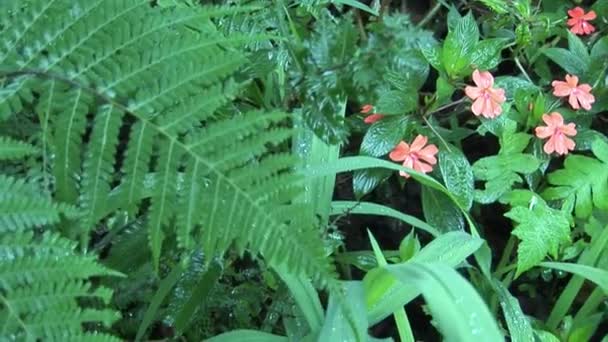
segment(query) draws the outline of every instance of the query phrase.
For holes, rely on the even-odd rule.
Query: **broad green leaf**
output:
[[[543,52],[547,57],[557,64],[568,73],[576,75],[584,75],[587,70],[588,65],[586,64],[585,60],[580,57],[576,55],[571,51],[563,48],[546,48]]]
[[[418,105],[418,90],[414,88],[403,90],[392,90],[381,94],[376,105],[376,112],[386,115],[400,115],[408,113],[416,109]]]
[[[405,309],[402,307],[393,312],[394,319],[398,329],[400,340],[404,342],[415,342],[409,321],[406,314]],[[388,264],[382,252],[382,251],[372,233],[368,229],[368,234],[373,251],[377,261],[378,266],[383,267],[388,265]]]
[[[447,341],[500,341],[504,340],[496,322],[486,304],[472,286],[457,272],[445,264],[437,263],[426,263],[413,262],[397,265],[391,265],[384,267],[404,285],[413,286],[421,291],[426,301],[435,322]]]
[[[510,76],[500,76],[495,78],[496,87],[505,89],[506,96],[508,100],[512,100],[518,89],[522,89],[528,92],[538,92],[539,88],[535,85],[529,81],[522,77]]]
[[[353,176],[353,190],[356,198],[358,199],[371,192],[377,187],[393,173],[389,171],[384,169],[372,168],[374,169],[369,169],[354,171]]]
[[[289,342],[288,338],[284,336],[280,336],[260,331],[254,330],[236,330],[224,333],[213,337],[204,341],[208,342]]]
[[[586,279],[594,283],[598,286],[603,290],[605,295],[608,295],[608,271],[599,268],[586,265],[572,263],[554,262],[541,262],[540,266],[546,267],[571,273],[577,275]]]
[[[324,323],[320,331],[318,341],[363,341],[367,339],[367,331],[368,323],[365,308],[365,297],[363,284],[359,281],[344,282],[345,293],[341,296],[334,294],[330,296],[328,307]],[[345,310],[349,311],[352,317],[352,323],[349,316]]]
[[[471,58],[471,64],[476,68],[482,70],[489,70],[495,68],[501,61],[501,51],[506,44],[507,39],[497,38],[491,39],[485,39],[479,42],[476,46],[472,53]]]
[[[421,247],[420,241],[418,239],[414,231],[415,230],[411,230],[405,238],[401,242],[399,246],[399,254],[401,261],[405,261],[409,260],[413,257],[420,251]]]
[[[434,236],[442,235],[436,228],[435,228],[423,221],[413,216],[408,215],[386,206],[378,204],[367,202],[343,201],[335,201],[331,203],[331,215],[352,214],[375,215],[395,218],[414,227],[424,230]]]
[[[501,306],[509,332],[511,341],[514,342],[523,342],[534,341],[534,333],[529,319],[524,314],[517,299],[511,295],[506,287],[501,282],[494,278],[492,284],[498,296],[499,302]]]
[[[316,332],[321,328],[323,321],[323,308],[316,291],[310,280],[303,277],[291,274],[288,270],[283,267],[276,270],[280,277],[287,286],[295,302],[306,320],[311,331]]]
[[[366,133],[361,144],[360,153],[363,155],[378,157],[383,156],[390,152],[402,139],[405,131],[408,125],[411,124],[409,117],[403,116],[396,116],[392,117],[386,117],[372,124]]]
[[[475,49],[479,40],[479,29],[472,13],[468,13],[467,15],[459,19],[454,28],[450,29],[444,43],[441,55],[441,60],[442,64],[449,76],[454,77],[463,76],[470,73],[470,67]]]
[[[441,230],[439,231],[446,232],[456,230],[464,230],[464,220],[461,212],[457,206],[443,193],[437,190],[423,186],[422,191],[422,208],[426,221],[433,226]]]
[[[436,101],[435,106],[440,106],[445,104],[449,102],[456,88],[451,84],[443,77],[437,77],[436,86]]]
[[[441,173],[446,187],[454,196],[459,202],[462,207],[468,210],[471,208],[474,195],[474,175],[470,164],[465,155],[458,149],[453,147],[451,152],[443,149],[439,151],[439,164]]]
[[[561,340],[551,333],[547,331],[541,330],[534,330],[535,335],[536,337],[536,341],[543,342],[561,342],[559,341]]]
[[[371,324],[376,323],[385,318],[397,309],[411,301],[421,293],[412,285],[399,284],[394,277],[378,268],[367,273],[363,280],[366,291],[368,318]],[[483,242],[480,238],[476,238],[463,232],[449,232],[438,237],[424,247],[411,259],[407,262],[418,262],[423,263],[436,262],[455,267],[464,262],[470,255],[474,253],[482,246]]]
[[[424,46],[420,46],[420,50],[427,62],[434,68],[439,71],[443,71],[444,70],[441,59],[441,50],[439,46],[435,45],[428,45]]]
[[[541,201],[536,203],[532,208],[526,207],[515,207],[504,215],[513,220],[516,224],[516,228],[511,233],[519,238],[517,268],[516,276],[533,267],[538,265],[548,254],[556,259],[560,246],[570,242],[570,224],[568,215],[561,211],[551,208]]]
[[[567,32],[568,36],[568,40],[569,50],[578,58],[583,61],[585,69],[588,69],[591,61],[590,55],[587,47],[583,41],[576,35],[569,30]]]

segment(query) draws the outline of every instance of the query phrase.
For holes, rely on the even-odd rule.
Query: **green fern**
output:
[[[112,290],[102,287],[93,287],[88,278],[101,276],[120,275],[98,264],[94,255],[81,255],[76,252],[77,244],[48,231],[41,236],[36,235],[32,228],[50,225],[59,222],[60,214],[74,210],[64,206],[55,205],[48,199],[40,197],[39,190],[23,181],[0,175],[0,261],[0,339],[21,340],[90,340],[109,341],[118,340],[111,336],[103,334],[83,332],[82,323],[99,322],[108,327],[121,316],[115,311],[91,306],[81,307],[77,302],[83,298],[107,304],[112,296]]]
[[[0,160],[11,160],[23,158],[23,157],[34,154],[36,152],[36,148],[29,144],[15,140],[11,138],[5,137],[0,136]]]
[[[225,14],[252,11],[253,7],[206,7],[201,9],[151,8],[147,0],[58,0],[54,1],[36,0],[25,6],[18,1],[5,1],[0,6],[0,65],[2,85],[0,93],[0,119],[33,106],[43,125],[43,136],[47,137],[52,155],[53,193],[56,200],[78,206],[84,215],[70,234],[82,236],[82,244],[87,244],[89,233],[116,208],[127,210],[131,216],[145,217],[154,266],[158,271],[164,242],[169,237],[176,239],[180,248],[186,252],[201,246],[206,256],[221,255],[233,245],[242,253],[247,249],[260,254],[271,264],[289,264],[295,273],[305,272],[322,283],[333,278],[333,266],[325,254],[318,231],[299,205],[290,204],[299,191],[300,179],[291,171],[296,162],[291,156],[271,153],[273,147],[283,143],[291,134],[286,114],[261,112],[227,113],[221,107],[235,97],[240,87],[231,77],[248,61],[237,46],[258,38],[233,35],[225,38],[208,19]],[[113,203],[107,201],[114,189],[122,189]],[[144,179],[154,179],[153,187],[147,191]]]

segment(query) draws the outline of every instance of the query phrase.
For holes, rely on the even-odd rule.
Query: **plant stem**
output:
[[[449,146],[442,136],[438,133],[425,116],[422,116],[423,120],[432,131],[440,140],[448,152],[452,152]]]
[[[467,99],[463,97],[464,98],[462,98],[458,100],[439,107],[436,109],[432,111],[428,112],[423,115],[428,116],[440,112],[446,109],[457,105],[465,101]]]
[[[525,77],[530,83],[534,84],[534,83],[528,74],[523,67],[518,57],[516,56],[514,59],[515,62],[520,71],[522,72]]]
[[[436,13],[440,10],[441,6],[441,2],[437,2],[434,6],[425,16],[416,26],[417,28],[421,28],[425,25],[431,20],[432,20]]]
[[[497,272],[506,266],[509,261],[516,241],[513,235],[511,235],[508,240],[499,262],[497,266]],[[497,276],[496,272],[495,275]]]

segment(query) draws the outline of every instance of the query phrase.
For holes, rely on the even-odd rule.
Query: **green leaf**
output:
[[[305,318],[311,331],[315,332],[320,330],[323,322],[323,308],[316,291],[310,280],[304,277],[294,275],[287,270],[284,266],[277,268],[278,274],[287,286],[292,296]]]
[[[456,230],[464,230],[464,220],[461,212],[455,204],[443,193],[431,188],[423,187],[422,190],[422,208],[426,221],[433,226],[437,227],[440,231],[445,232]]]
[[[287,342],[290,340],[284,336],[280,336],[260,331],[254,330],[244,330],[236,330],[224,333],[220,335],[215,336],[204,341],[208,342]]]
[[[392,265],[384,267],[404,285],[412,285],[421,291],[428,305],[434,321],[446,339],[457,341],[500,341],[504,339],[490,311],[480,296],[468,282],[454,270],[446,265],[438,263],[423,263],[414,262],[397,265]]]
[[[564,163],[564,169],[556,170],[548,175],[548,181],[553,187],[547,188],[542,194],[545,199],[550,200],[560,200],[575,201],[574,209],[576,217],[585,218],[591,215],[594,206],[604,210],[608,210],[608,143],[601,139],[596,139],[592,145],[592,151],[598,159],[579,155],[571,155],[567,157]]]
[[[499,38],[495,38],[491,39],[485,39],[479,42],[476,46],[472,53],[471,60],[471,64],[476,68],[482,70],[489,70],[495,68],[501,61],[501,51],[506,44],[507,39]]]
[[[584,59],[572,52],[563,48],[546,48],[543,52],[547,57],[557,64],[563,69],[569,73],[575,75],[584,75],[587,70],[587,65]]]
[[[369,6],[364,4],[359,1],[353,0],[332,0],[333,3],[342,4],[346,5],[362,10],[375,16],[379,15],[378,11],[369,7]]]
[[[452,147],[452,151],[441,149],[439,152],[439,164],[441,173],[446,187],[454,196],[459,202],[461,206],[467,210],[471,208],[474,195],[474,175],[470,164],[466,157],[459,149]]]
[[[418,91],[414,88],[403,90],[392,90],[381,94],[376,105],[376,112],[386,115],[399,115],[408,113],[416,109],[418,105]]]
[[[434,236],[438,236],[442,234],[435,228],[421,220],[413,216],[408,215],[386,206],[378,204],[367,202],[341,201],[335,201],[331,203],[331,215],[352,214],[375,215],[395,218],[403,222],[412,226],[423,230]]]
[[[523,342],[534,341],[534,333],[530,321],[523,312],[517,299],[511,295],[506,287],[501,282],[496,279],[493,279],[492,284],[496,292],[506,321],[510,336],[511,342]]]
[[[427,62],[437,70],[440,71],[444,71],[441,56],[441,50],[439,46],[435,45],[423,45],[425,46],[420,46],[420,50]]]
[[[365,195],[373,191],[377,187],[392,174],[390,171],[383,169],[372,168],[374,169],[358,170],[353,173],[353,190],[356,198],[359,199]]]
[[[368,317],[370,324],[377,323],[388,316],[396,310],[409,302],[419,295],[420,291],[415,287],[411,285],[405,285],[398,283],[394,277],[380,269],[376,268],[366,274],[363,281],[365,286]],[[455,267],[465,261],[467,257],[476,252],[483,245],[483,240],[462,232],[455,231],[444,234],[436,238],[423,248],[411,259],[407,262],[416,262],[425,263],[436,262]]]
[[[543,262],[539,264],[542,266],[571,273],[577,275],[586,279],[594,283],[601,288],[605,295],[608,295],[608,271],[599,268],[586,265],[572,263],[554,262]]]
[[[335,295],[330,296],[328,307],[324,323],[319,334],[319,341],[365,341],[367,338],[367,331],[368,323],[365,308],[365,296],[363,284],[359,281],[344,282],[345,293],[341,295]],[[349,318],[349,312],[352,317],[352,323]]]
[[[386,117],[374,123],[368,130],[365,135],[361,144],[360,154],[377,157],[383,156],[390,152],[402,139],[405,131],[409,124],[411,123],[409,117],[401,116],[395,116],[393,117]]]
[[[480,3],[481,2],[493,11],[498,14],[503,14],[508,13],[508,8],[504,0],[480,0]]]
[[[520,153],[514,153],[516,154],[500,155],[482,158],[473,165],[473,171],[476,179],[486,181],[484,190],[476,190],[475,196],[475,200],[480,203],[490,203],[495,201],[510,190],[513,185],[517,183],[521,183],[523,180],[519,174],[529,174],[538,169],[540,163],[534,156]]]
[[[33,146],[29,144],[7,137],[0,136],[0,160],[9,160],[20,159],[27,156],[31,155],[37,152],[37,149]]]
[[[449,102],[456,88],[451,84],[443,77],[437,77],[436,86],[436,102],[435,104],[437,107],[445,104]]]
[[[470,65],[472,62],[473,54],[477,46],[479,39],[479,30],[477,24],[471,12],[459,19],[454,29],[449,31],[444,43],[441,55],[442,65],[451,77],[463,76],[469,74]]]
[[[551,208],[541,201],[536,203],[532,208],[522,207],[515,207],[504,215],[513,220],[517,224],[512,234],[518,237],[521,241],[518,247],[518,255],[516,276],[533,267],[538,265],[548,254],[556,259],[560,246],[561,246],[571,241],[570,234],[570,224],[568,215],[561,211]]]
[[[518,90],[522,89],[527,92],[531,93],[538,92],[539,88],[534,84],[524,78],[520,77],[512,76],[500,76],[495,78],[496,87],[505,89],[506,96],[508,100],[511,100],[517,92]]]
[[[585,69],[588,69],[591,61],[590,55],[587,47],[583,41],[575,34],[568,30],[567,32],[568,36],[568,40],[569,50],[578,58],[583,61]]]

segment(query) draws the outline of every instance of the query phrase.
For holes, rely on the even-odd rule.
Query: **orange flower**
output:
[[[553,81],[552,85],[554,88],[553,94],[558,97],[564,97],[569,96],[569,102],[573,109],[578,109],[581,107],[587,110],[591,110],[591,105],[595,102],[595,98],[590,92],[592,88],[589,84],[584,84],[578,85],[579,80],[577,76],[566,75],[566,82],[560,81]]]
[[[433,144],[426,146],[428,139],[426,136],[418,135],[411,144],[411,146],[402,141],[390,152],[389,157],[392,160],[398,162],[403,162],[402,165],[409,168],[422,173],[427,173],[432,171],[433,167],[437,162],[435,156],[438,152],[437,147]],[[410,177],[406,172],[400,171],[400,175],[406,178]]]
[[[364,122],[367,124],[372,124],[377,121],[383,118],[384,116],[385,115],[374,113],[371,114],[365,117]],[[363,114],[368,114],[373,111],[373,106],[369,104],[363,105],[360,111]]]
[[[501,114],[502,112],[501,104],[506,101],[504,89],[492,88],[494,81],[493,77],[488,71],[480,72],[479,70],[475,70],[472,76],[473,80],[477,87],[469,86],[465,87],[465,94],[474,102],[471,109],[476,116],[482,115],[487,118],[494,118]]]
[[[570,17],[567,22],[568,26],[570,26],[570,31],[578,35],[587,35],[595,31],[595,27],[588,22],[588,21],[596,19],[596,13],[592,10],[585,14],[585,11],[580,7],[575,7],[574,9],[568,10],[568,14]]]
[[[560,155],[564,155],[575,148],[575,142],[566,136],[575,136],[577,133],[574,122],[564,125],[563,117],[560,113],[555,112],[543,115],[542,120],[548,125],[536,127],[535,132],[537,137],[543,139],[549,138],[544,147],[544,151],[548,154],[555,152]]]

